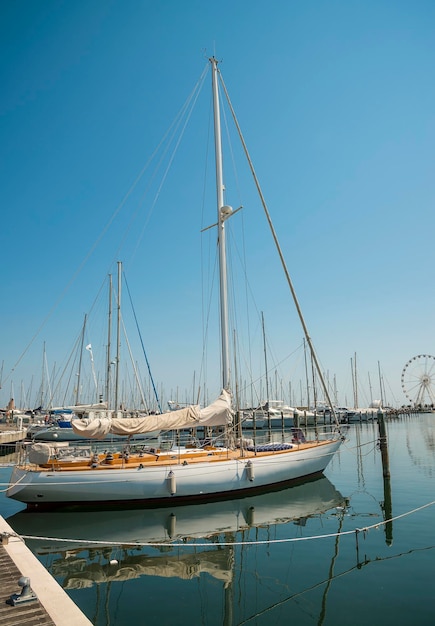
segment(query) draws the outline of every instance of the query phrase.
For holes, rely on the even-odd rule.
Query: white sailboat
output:
[[[230,374],[225,223],[235,212],[224,204],[224,197],[219,100],[219,73],[217,60],[213,57],[211,61],[214,114],[219,259],[220,279],[220,311],[222,366],[222,393],[215,402],[203,409],[195,405],[160,415],[131,419],[112,419],[74,420],[73,427],[75,431],[96,439],[103,439],[108,433],[121,434],[130,437],[135,434],[158,430],[217,429],[217,439],[206,438],[201,444],[186,446],[173,445],[169,448],[145,448],[136,453],[130,451],[102,454],[86,454],[82,448],[80,456],[76,457],[66,448],[40,443],[26,449],[27,455],[14,467],[7,495],[32,507],[49,507],[72,504],[119,503],[146,502],[159,506],[168,501],[178,503],[228,498],[243,495],[321,474],[339,448],[342,438],[338,429],[334,434],[308,441],[302,436],[289,443],[270,443],[260,446],[241,438],[232,404]],[[313,359],[317,361],[269,214],[254,172],[251,167],[259,193]]]
[[[345,506],[345,498],[325,476],[276,491],[226,501],[173,507],[169,506],[148,509],[143,507],[111,510],[110,515],[100,510],[58,511],[42,512],[37,515],[30,515],[25,509],[6,519],[14,531],[25,537],[31,550],[38,554],[44,554],[103,547],[113,545],[155,544],[206,539],[212,539],[221,534],[240,532],[253,527],[264,528],[270,525],[283,524],[316,516],[336,507]]]

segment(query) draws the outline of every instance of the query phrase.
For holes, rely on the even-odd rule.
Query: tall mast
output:
[[[307,363],[306,345],[306,341],[304,337],[303,341],[304,349],[305,376],[306,380],[307,400],[307,410],[310,410],[311,403],[310,402],[310,394],[309,379]]]
[[[105,394],[107,405],[107,409],[111,409],[110,396],[111,390],[110,386],[111,370],[111,344],[112,322],[112,301],[113,293],[112,276],[113,275],[109,274],[109,291],[108,314],[108,338],[107,347],[106,370],[106,387]]]
[[[45,381],[45,355],[46,345],[44,340],[43,347],[42,370],[41,386],[40,393],[40,406],[44,407]]]
[[[222,385],[224,389],[229,389],[230,385],[229,337],[228,332],[228,309],[227,286],[226,246],[225,235],[225,221],[229,216],[232,211],[229,207],[224,206],[224,192],[222,158],[221,131],[220,118],[219,97],[217,60],[213,57],[209,59],[212,66],[212,79],[214,122],[215,146],[216,178],[217,204],[218,222],[217,221],[218,233],[219,265],[220,271],[220,310],[221,332],[222,368]]]
[[[383,393],[383,384],[381,372],[380,362],[378,360],[378,369],[379,377],[380,391],[380,395],[381,407],[385,406],[384,405],[384,400],[385,396]]]
[[[355,371],[354,375],[355,385],[355,408],[358,408],[359,401],[358,400],[358,389],[357,370],[357,360],[356,351],[355,353],[355,360],[354,365]]]
[[[262,311],[261,313],[262,324],[263,344],[264,355],[265,369],[266,393],[266,402],[268,403],[270,399],[269,396],[268,370],[267,356],[266,341],[265,333],[264,316]]]
[[[119,377],[120,355],[120,329],[121,307],[121,279],[122,265],[120,261],[117,262],[118,268],[118,287],[117,310],[117,342],[116,359],[115,382],[115,396],[114,405],[115,415],[118,410],[119,392]]]
[[[87,321],[87,314],[85,314],[84,319],[81,338],[81,342],[79,360],[79,365],[77,379],[77,385],[75,399],[75,404],[77,405],[79,404],[80,394],[81,377],[82,359],[84,343],[86,325]]]
[[[369,384],[370,400],[371,406],[373,406],[373,398],[372,387],[371,383],[370,372],[368,372],[368,380]]]

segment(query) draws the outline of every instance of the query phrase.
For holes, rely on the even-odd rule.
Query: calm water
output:
[[[435,501],[435,413],[387,421],[390,480],[384,478],[377,423],[350,425],[343,448],[327,469],[326,478],[272,494],[230,502],[151,511],[141,510],[89,513],[22,513],[19,505],[0,496],[0,512],[20,534],[82,540],[78,542],[52,542],[47,539],[27,540],[29,546],[94,624],[119,626],[134,623],[163,626],[175,624],[230,625],[324,624],[329,626],[435,624],[435,505],[425,506]],[[162,545],[122,547],[127,542],[154,542]],[[5,481],[9,471],[1,469],[0,480]]]

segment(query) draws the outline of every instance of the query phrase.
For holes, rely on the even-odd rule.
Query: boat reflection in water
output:
[[[198,577],[205,573],[223,582],[225,587],[232,581],[235,552],[232,544],[243,541],[245,531],[253,528],[267,530],[275,526],[294,522],[304,526],[308,520],[337,507],[345,507],[345,499],[325,476],[312,481],[270,493],[233,500],[196,505],[154,509],[99,511],[63,511],[43,513],[24,511],[11,516],[7,521],[17,533],[23,536],[34,553],[41,556],[58,554],[62,557],[46,565],[50,572],[59,579],[64,588],[75,589],[89,587],[94,584],[128,580],[144,576],[187,579]]]

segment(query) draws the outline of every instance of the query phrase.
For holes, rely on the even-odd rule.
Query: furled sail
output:
[[[150,415],[139,418],[103,418],[72,420],[72,427],[75,433],[91,438],[100,439],[104,438],[109,434],[113,434],[129,436],[136,434],[142,434],[159,430],[175,430],[205,426],[215,426],[226,425],[232,423],[231,395],[224,389],[220,396],[211,404],[203,409],[200,409],[199,405],[193,405],[179,410],[157,415]]]
[[[65,407],[57,407],[60,409],[66,409],[71,410],[78,414],[82,413],[86,411],[97,410],[107,410],[108,406],[107,402],[97,402],[99,403],[85,404],[78,404]],[[57,410],[55,407],[53,410]]]

